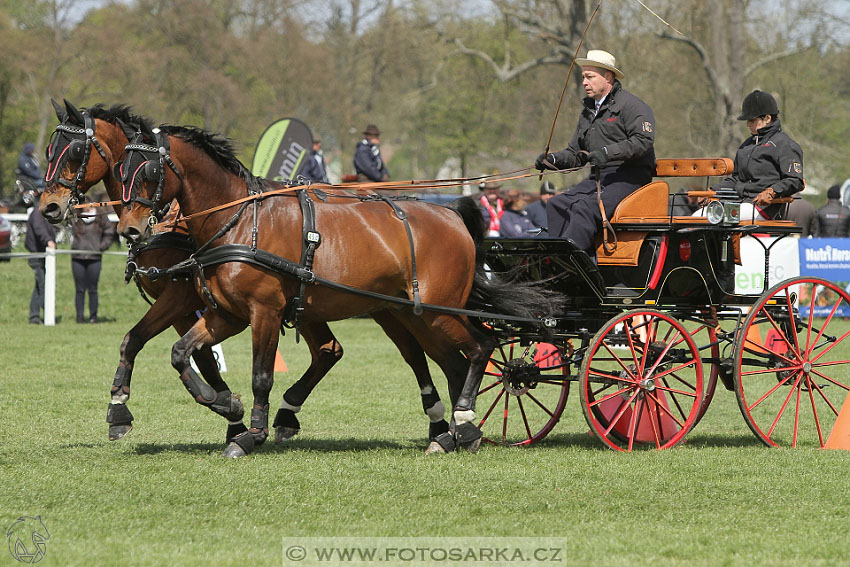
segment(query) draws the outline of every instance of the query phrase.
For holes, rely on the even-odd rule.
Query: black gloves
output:
[[[540,171],[543,171],[547,169],[558,169],[555,156],[553,153],[545,154],[547,153],[541,153],[537,158],[535,162],[535,168]],[[544,163],[544,159],[547,163]]]
[[[591,151],[589,154],[588,161],[592,164],[596,166],[602,166],[606,164],[608,160],[608,155],[604,148],[603,149]]]

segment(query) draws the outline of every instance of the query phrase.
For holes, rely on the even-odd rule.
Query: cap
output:
[[[833,185],[828,189],[827,194],[828,199],[841,199],[841,189],[839,185]]]
[[[541,185],[539,190],[541,195],[548,194],[555,194],[556,190],[555,186],[550,181],[546,180]]]
[[[741,114],[737,119],[743,121],[747,121],[765,115],[778,115],[779,111],[777,103],[773,96],[766,92],[759,90],[754,90],[743,99]]]
[[[363,134],[369,136],[380,136],[380,132],[377,126],[373,124],[369,124],[364,131]]]

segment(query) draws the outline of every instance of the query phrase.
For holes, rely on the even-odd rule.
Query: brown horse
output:
[[[121,184],[110,172],[123,155],[128,139],[122,123],[134,129],[148,120],[133,114],[128,107],[118,105],[108,108],[98,105],[80,111],[66,100],[64,109],[54,101],[53,105],[60,122],[48,147],[46,185],[39,204],[43,216],[51,222],[58,223],[70,213],[74,204],[94,185],[103,180],[111,199],[120,200]],[[135,358],[149,340],[171,326],[182,336],[197,320],[196,312],[205,308],[190,279],[165,279],[154,281],[144,277],[136,277],[141,289],[155,300],[142,318],[125,336],[120,348],[120,360],[115,374],[107,416],[110,440],[120,439],[132,429],[133,416],[127,406]],[[220,374],[212,349],[204,348],[193,353],[193,358],[208,384],[202,395],[192,392],[196,400],[232,422],[228,428],[228,439],[247,429],[241,422],[244,412],[240,401],[232,395]],[[193,247],[188,237],[175,233],[165,233],[134,249],[135,262],[141,265],[163,269],[187,259]]]
[[[117,106],[107,109],[100,106],[79,110],[65,100],[65,110],[53,103],[60,123],[48,151],[48,184],[41,202],[43,213],[51,222],[58,222],[68,214],[72,205],[92,186],[103,179],[111,199],[120,200],[122,184],[111,174],[118,158],[123,155],[128,139],[143,122],[150,128],[146,119],[132,115],[127,107]],[[135,277],[145,292],[156,299],[151,308],[126,336],[121,346],[121,357],[112,388],[107,420],[110,424],[109,439],[122,438],[132,427],[133,417],[126,404],[130,394],[130,382],[135,358],[146,342],[171,325],[183,336],[197,319],[196,312],[205,308],[192,283],[186,279],[161,278],[154,281],[135,272]],[[324,322],[306,322],[300,329],[311,351],[312,361],[306,372],[285,394],[275,422],[277,442],[288,439],[301,430],[296,414],[314,387],[342,356],[342,347]],[[408,332],[392,317],[382,311],[371,314],[394,342],[413,370],[419,384],[423,409],[430,420],[429,437],[434,438],[448,430],[442,403],[432,381],[427,362]],[[206,346],[192,355],[209,387],[200,381],[183,382],[197,402],[229,418],[228,439],[245,430],[241,422],[241,402],[231,395],[228,387],[221,377],[211,350]],[[163,270],[188,258],[192,251],[192,242],[167,231],[132,247],[132,264],[151,269]]]
[[[268,403],[280,325],[304,282],[302,324],[344,319],[364,313],[381,314],[382,325],[390,321],[410,338],[408,354],[424,361],[423,351],[438,364],[447,377],[454,410],[455,431],[440,436],[437,446],[449,450],[456,444],[472,449],[477,448],[481,432],[473,425],[475,396],[494,341],[463,313],[428,308],[419,316],[413,302],[458,309],[466,306],[471,295],[498,312],[531,318],[551,309],[550,300],[532,288],[487,279],[476,260],[476,244],[483,234],[483,222],[476,205],[469,199],[459,200],[454,210],[414,201],[395,204],[385,200],[353,198],[346,203],[316,201],[314,205],[316,224],[313,241],[319,243],[311,270],[293,260],[302,256],[304,212],[295,198],[283,196],[263,197],[265,182],[252,176],[235,157],[229,142],[196,128],[169,126],[150,132],[144,128],[130,145],[122,170],[123,199],[128,208],[122,211],[118,231],[133,242],[146,236],[151,216],[158,217],[164,204],[175,198],[188,218],[189,232],[201,248],[188,264],[195,269],[197,286],[211,309],[172,348],[172,364],[185,382],[196,380],[187,359],[194,350],[217,343],[251,325],[253,348],[252,388],[254,397],[250,430],[237,436],[225,449],[225,456],[238,457],[250,453],[268,434]]]

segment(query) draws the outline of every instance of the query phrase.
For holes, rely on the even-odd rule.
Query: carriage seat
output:
[[[633,192],[619,203],[609,220],[616,231],[618,224],[637,224],[644,223],[655,224],[672,222],[669,212],[669,185],[664,181],[652,181]],[[723,176],[731,174],[734,168],[733,160],[727,158],[670,158],[656,160],[655,177],[692,177]],[[617,231],[617,248],[611,253],[606,252],[602,243],[601,234],[597,236],[597,257],[600,265],[614,265],[637,266],[641,246],[647,233],[642,231]]]

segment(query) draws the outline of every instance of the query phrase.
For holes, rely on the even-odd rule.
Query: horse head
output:
[[[148,236],[152,227],[161,221],[182,183],[182,176],[170,155],[170,144],[168,134],[158,128],[151,128],[146,124],[141,124],[140,128],[126,146],[125,159],[115,165],[113,174],[121,183],[121,201],[123,206],[117,229],[119,234],[125,237],[129,242],[134,243]]]
[[[100,181],[108,181],[112,166],[121,154],[128,138],[127,130],[134,131],[114,115],[114,109],[107,111],[100,106],[80,110],[65,99],[65,108],[52,101],[59,122],[46,149],[47,171],[45,178],[45,187],[39,206],[42,214],[49,222],[56,223],[61,221],[88,190]],[[125,116],[130,116],[126,111],[126,107],[113,107],[123,110]],[[106,183],[107,189],[111,189],[110,184]]]

